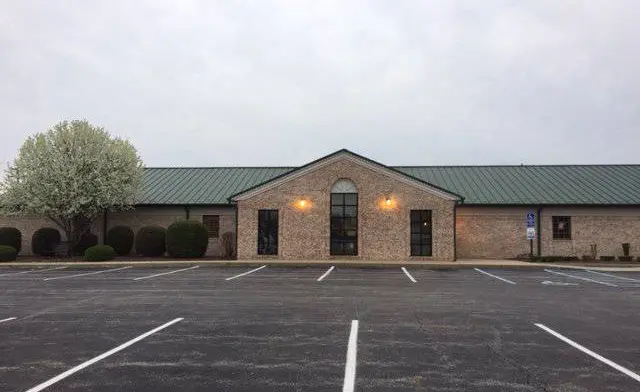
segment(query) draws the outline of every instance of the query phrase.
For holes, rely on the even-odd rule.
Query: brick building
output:
[[[454,260],[458,258],[510,258],[533,251],[537,255],[581,256],[590,254],[591,244],[597,245],[599,255],[622,255],[622,243],[631,243],[631,255],[640,256],[640,165],[489,166],[441,166],[389,167],[344,149],[299,167],[147,168],[139,202],[134,211],[108,212],[95,224],[94,232],[102,238],[109,227],[122,224],[131,226],[135,230],[146,225],[166,226],[178,219],[194,219],[202,221],[209,229],[210,237],[209,255],[216,256],[222,253],[221,235],[229,231],[235,236],[238,259],[265,258],[307,260],[336,258],[397,261],[410,259],[427,260]],[[0,226],[14,226],[22,230],[24,238],[23,254],[29,254],[31,235],[37,228],[53,224],[39,217],[0,219]],[[532,242],[526,238],[526,214],[534,214],[536,237]]]

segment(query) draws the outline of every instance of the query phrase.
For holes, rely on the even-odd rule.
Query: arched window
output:
[[[352,193],[357,194],[357,189],[354,183],[351,181],[347,179],[341,179],[337,181],[336,181],[333,186],[331,192],[332,193]]]
[[[354,183],[347,179],[339,179],[332,187],[331,194],[330,255],[357,255],[358,211],[358,198],[357,189]]]

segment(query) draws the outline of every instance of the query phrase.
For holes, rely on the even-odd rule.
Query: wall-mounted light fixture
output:
[[[294,207],[298,210],[306,210],[310,208],[312,204],[310,200],[302,198],[300,198],[294,202]]]
[[[395,209],[397,205],[397,201],[393,198],[391,194],[386,194],[382,199],[378,199],[378,207],[384,210],[391,210]]]

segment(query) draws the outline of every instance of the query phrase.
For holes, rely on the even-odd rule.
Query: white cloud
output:
[[[500,1],[467,2],[305,1],[160,1],[134,2],[59,2],[37,1],[5,2],[0,13],[0,102],[5,122],[0,159],[10,160],[26,135],[43,130],[61,119],[83,117],[133,141],[148,165],[298,165],[344,146],[390,164],[560,163],[634,162],[640,140],[638,106],[640,96],[638,44],[640,7],[633,0],[612,2]]]

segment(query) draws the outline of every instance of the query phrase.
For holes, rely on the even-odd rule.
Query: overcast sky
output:
[[[208,166],[299,165],[344,147],[390,165],[613,163],[639,163],[640,155],[640,4],[637,0],[425,1],[255,1],[207,0],[100,1],[0,0],[0,114],[2,134],[0,161],[10,161],[26,136],[39,132],[64,119],[84,118],[135,144],[147,166]]]

